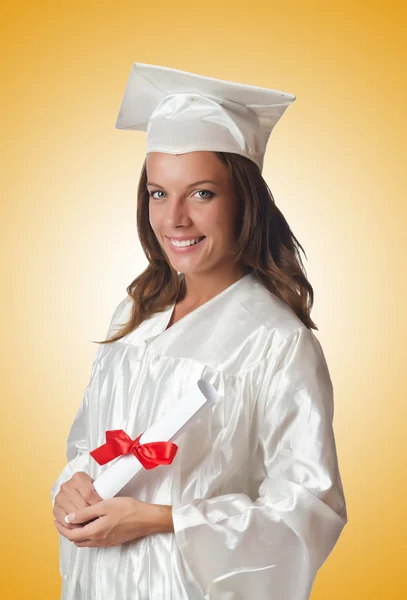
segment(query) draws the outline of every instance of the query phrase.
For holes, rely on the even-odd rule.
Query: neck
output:
[[[187,273],[183,274],[185,289],[185,295],[181,304],[194,308],[206,302],[240,279],[248,272],[239,266],[231,269],[230,265],[228,269],[212,270],[208,272],[203,271],[194,273]]]

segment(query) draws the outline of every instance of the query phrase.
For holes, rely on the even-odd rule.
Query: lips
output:
[[[179,238],[175,237],[172,238],[168,236],[166,236],[170,241],[172,240],[178,242],[183,242],[198,239],[200,241],[206,237],[207,236],[202,236],[188,237]]]
[[[204,240],[206,239],[206,236],[200,236],[200,238],[196,238],[194,239],[199,239],[199,241],[192,244],[187,245],[183,246],[177,246],[172,243],[170,238],[167,238],[172,251],[176,253],[181,253],[181,254],[190,252],[194,251],[199,244]],[[188,239],[192,239],[194,238],[190,238]],[[178,240],[181,241],[183,240]]]
[[[178,247],[185,248],[194,246],[199,244],[204,238],[205,240],[205,236],[203,236],[199,238],[195,238],[193,243],[189,243],[188,245],[182,246],[176,246],[178,249]],[[173,241],[179,244],[180,243],[186,242],[190,240],[171,240],[170,238],[170,244]],[[199,241],[194,241],[197,240]]]

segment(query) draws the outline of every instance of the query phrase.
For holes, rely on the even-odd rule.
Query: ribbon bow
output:
[[[126,454],[132,453],[141,463],[145,469],[152,469],[156,467],[160,464],[170,464],[173,460],[178,449],[177,445],[171,442],[159,441],[140,444],[139,440],[142,434],[140,434],[134,441],[122,430],[108,430],[106,433],[106,443],[98,447],[92,451],[90,451],[90,455],[101,465],[105,464],[117,457]]]

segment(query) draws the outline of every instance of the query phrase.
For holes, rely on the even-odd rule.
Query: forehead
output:
[[[147,154],[146,162],[147,180],[162,184],[166,182],[171,183],[187,184],[198,180],[211,179],[221,184],[225,182],[227,178],[227,170],[225,166],[218,158],[214,152],[208,151],[196,151],[180,154],[174,154],[159,152],[152,152]]]

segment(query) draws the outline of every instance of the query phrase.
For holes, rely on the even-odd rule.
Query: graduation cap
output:
[[[136,62],[132,66],[116,123],[116,128],[143,131],[147,132],[147,153],[155,151],[176,154],[200,150],[232,152],[245,156],[254,162],[262,172],[264,155],[269,137],[274,127],[286,109],[296,99],[294,95],[280,91],[200,75],[167,67]]]

